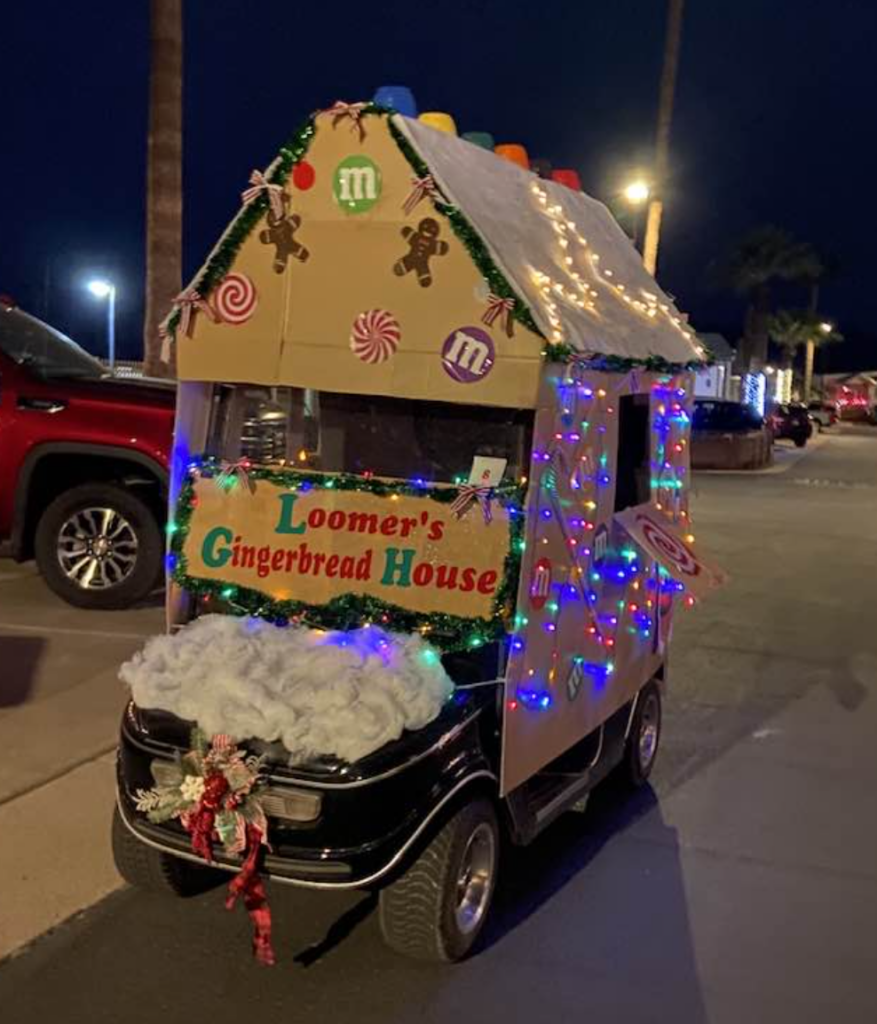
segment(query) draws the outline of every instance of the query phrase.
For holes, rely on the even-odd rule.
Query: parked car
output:
[[[732,401],[713,399],[699,399],[695,401],[692,425],[691,450],[692,467],[696,469],[756,469],[768,464],[772,456],[772,437],[764,419],[751,406]]]
[[[811,421],[816,424],[818,430],[821,431],[833,426],[838,422],[838,415],[837,408],[834,404],[819,401],[809,402],[807,408]]]
[[[86,608],[123,608],[143,598],[160,580],[163,558],[163,529],[175,399],[174,384],[149,380],[116,378],[65,335],[3,300],[0,305],[0,553],[21,561],[34,557],[49,587],[69,603]]]
[[[796,447],[804,447],[811,436],[813,431],[813,425],[807,409],[803,404],[791,403],[773,405],[768,413],[767,419],[775,440],[782,439],[791,439]]]

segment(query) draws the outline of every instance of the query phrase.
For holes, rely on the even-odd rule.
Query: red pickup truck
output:
[[[164,553],[163,530],[175,400],[173,383],[112,377],[101,364],[63,334],[0,299],[0,552],[21,561],[34,557],[49,587],[68,602],[81,607],[111,609],[126,607],[145,597],[160,581]]]

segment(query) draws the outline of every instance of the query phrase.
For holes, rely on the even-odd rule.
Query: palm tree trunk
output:
[[[803,390],[803,401],[807,404],[811,399],[811,394],[814,364],[815,350],[815,342],[813,338],[808,338],[806,343],[805,366]]]
[[[665,38],[664,58],[660,86],[656,141],[653,193],[647,212],[646,232],[643,245],[643,261],[648,273],[656,274],[658,248],[663,208],[663,200],[669,169],[669,142],[680,48],[684,0],[669,0],[667,28]]]
[[[144,323],[144,372],[151,375],[174,376],[175,370],[160,361],[161,342],[157,327],[167,313],[182,284],[182,0],[150,0],[150,79],[146,222],[146,303]]]

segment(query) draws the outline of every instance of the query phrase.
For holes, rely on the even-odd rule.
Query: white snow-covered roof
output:
[[[693,330],[644,268],[638,252],[604,205],[584,194],[539,177],[485,149],[411,119],[394,114],[393,122],[422,157],[446,197],[464,213],[487,247],[492,258],[530,311],[547,339],[587,355],[609,355],[639,360],[657,356],[675,364],[696,361],[704,356]]]

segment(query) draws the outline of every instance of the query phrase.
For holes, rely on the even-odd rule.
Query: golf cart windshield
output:
[[[504,480],[517,480],[527,472],[532,430],[533,412],[526,411],[307,390],[239,385],[217,389],[207,453],[228,460],[246,458],[259,463],[285,462],[305,469],[452,483],[469,477],[475,454],[508,460]]]

